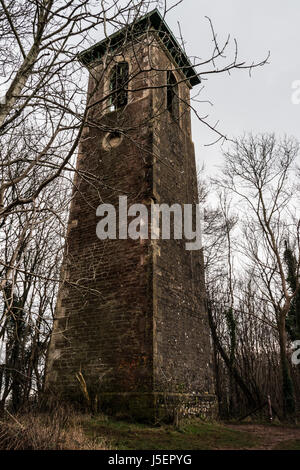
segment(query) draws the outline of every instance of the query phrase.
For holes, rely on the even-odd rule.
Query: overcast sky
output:
[[[168,14],[167,23],[178,38],[178,21],[180,21],[182,33],[188,54],[207,58],[212,47],[209,25],[204,16],[209,16],[213,22],[216,31],[221,39],[225,39],[228,33],[238,41],[240,59],[250,62],[263,60],[270,50],[271,56],[268,65],[254,70],[251,79],[247,71],[234,71],[230,77],[226,75],[211,76],[205,83],[205,89],[201,94],[201,100],[210,100],[214,103],[213,107],[203,104],[197,104],[198,111],[203,114],[210,113],[210,123],[220,122],[218,129],[230,136],[236,136],[249,131],[256,133],[265,132],[275,132],[279,135],[285,134],[292,135],[300,140],[300,105],[292,104],[292,83],[296,80],[300,80],[300,0],[184,0],[182,4]],[[203,162],[211,175],[222,161],[220,145],[209,147],[204,146],[215,140],[215,136],[194,118],[193,123],[193,139],[195,143],[197,162],[200,166]],[[196,93],[198,87],[194,88],[193,93]]]

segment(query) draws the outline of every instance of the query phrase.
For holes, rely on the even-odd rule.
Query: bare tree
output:
[[[235,195],[239,209],[243,219],[241,239],[239,250],[241,266],[245,266],[259,296],[268,305],[272,307],[279,340],[283,393],[283,408],[285,416],[291,414],[295,411],[295,402],[288,358],[288,341],[286,325],[287,318],[294,300],[298,295],[300,287],[299,275],[300,269],[299,220],[299,205],[296,193],[295,165],[299,155],[299,144],[293,139],[288,137],[278,141],[274,135],[263,135],[255,137],[251,135],[238,139],[235,143],[225,154],[225,166],[223,176],[217,183],[219,187],[225,188]],[[293,262],[294,281],[289,283],[286,261],[287,247],[294,246]]]

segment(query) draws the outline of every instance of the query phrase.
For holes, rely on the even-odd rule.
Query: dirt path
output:
[[[227,426],[233,429],[238,430],[255,434],[256,438],[261,439],[261,445],[256,450],[270,450],[275,448],[279,444],[289,441],[300,440],[300,428],[292,427],[272,426],[253,424],[243,424],[239,425],[233,425]]]

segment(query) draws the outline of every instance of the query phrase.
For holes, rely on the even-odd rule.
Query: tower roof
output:
[[[101,57],[109,50],[113,51],[121,47],[128,36],[128,31],[135,37],[152,28],[158,35],[169,52],[177,66],[181,69],[183,73],[189,81],[192,86],[198,85],[200,82],[198,75],[187,56],[157,9],[155,9],[130,25],[125,27],[79,54],[79,59],[83,65],[87,65],[96,60],[101,60]]]

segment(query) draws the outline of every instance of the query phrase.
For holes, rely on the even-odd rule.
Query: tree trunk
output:
[[[285,324],[285,315],[281,314],[279,321],[278,329],[279,333],[280,357],[282,380],[283,407],[283,412],[284,418],[290,418],[294,415],[296,406],[295,405],[295,400],[293,382],[291,378],[289,366],[289,362],[287,356],[287,336]]]
[[[257,406],[257,402],[237,369],[231,362],[229,357],[221,344],[217,334],[216,328],[209,303],[207,307],[209,323],[214,343],[225,363],[230,373],[233,377],[248,401],[249,405],[253,407]]]

